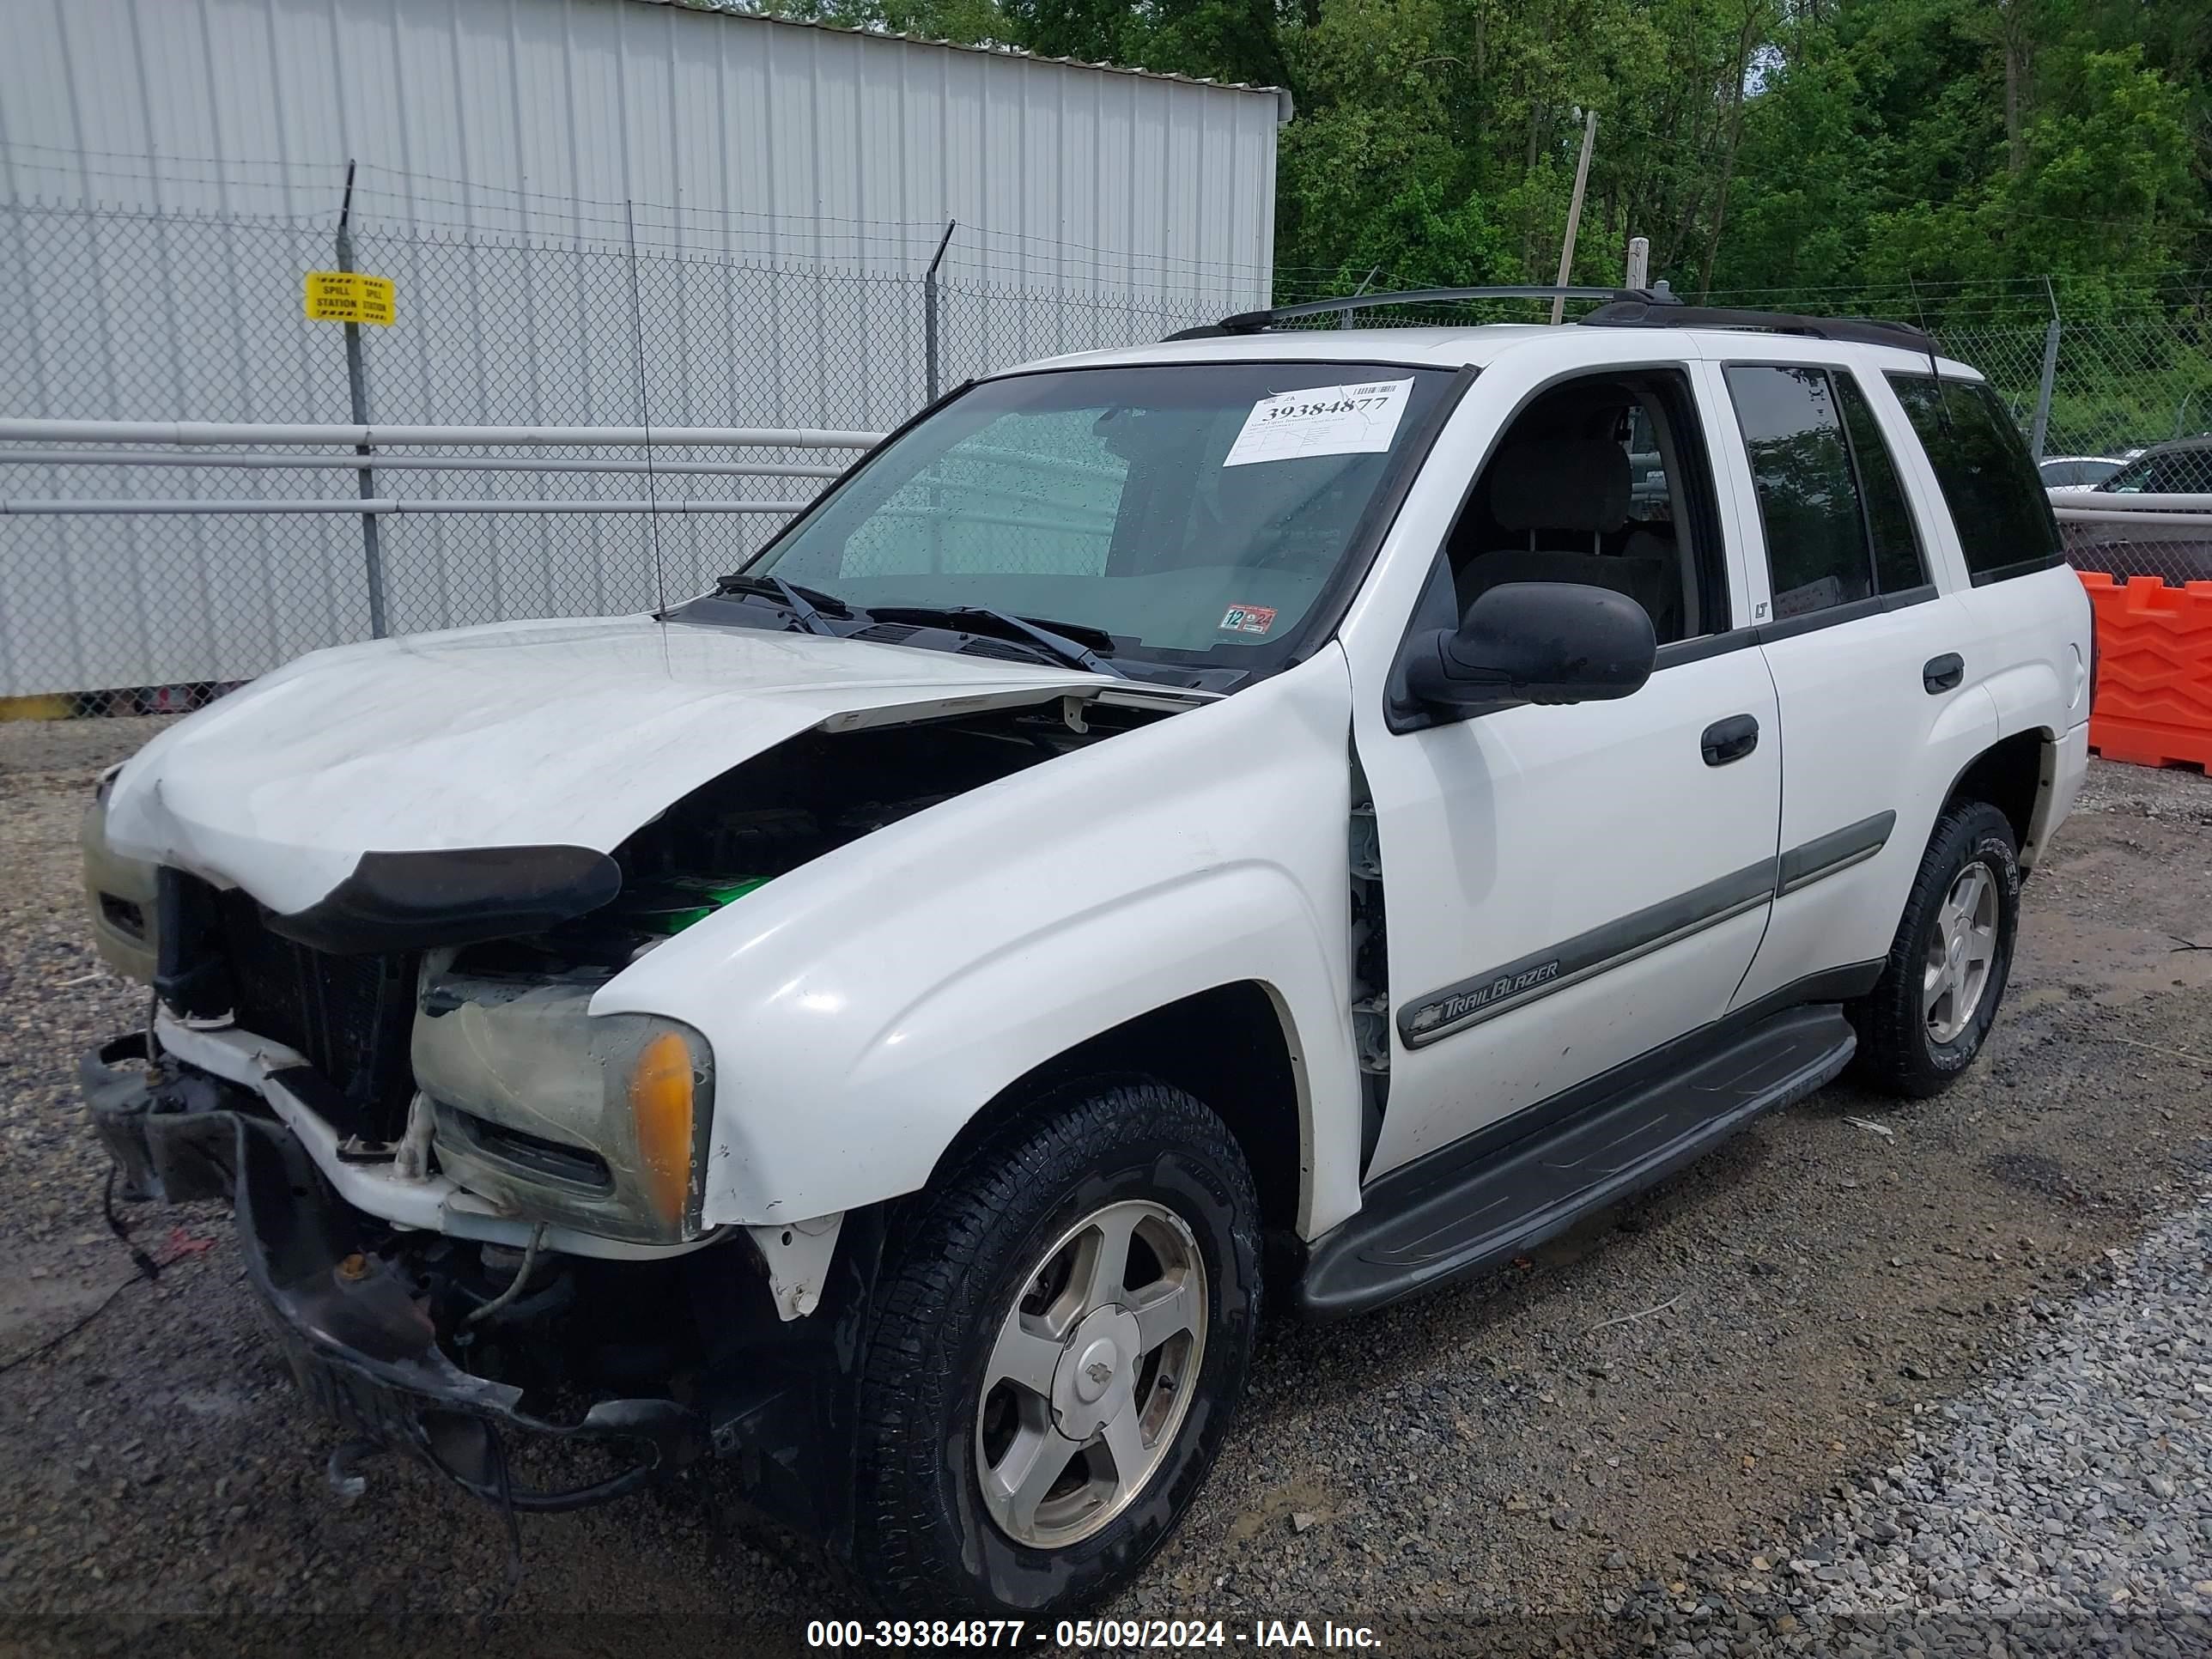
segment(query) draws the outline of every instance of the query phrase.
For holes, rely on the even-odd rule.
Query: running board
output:
[[[1640,1079],[1559,1121],[1473,1158],[1455,1147],[1384,1176],[1367,1191],[1363,1209],[1313,1244],[1292,1294],[1301,1317],[1324,1322],[1373,1309],[1430,1285],[1495,1267],[1681,1168],[1763,1113],[1792,1104],[1833,1079],[1856,1049],[1855,1035],[1837,1004],[1801,1006],[1769,1016],[1684,1069]]]

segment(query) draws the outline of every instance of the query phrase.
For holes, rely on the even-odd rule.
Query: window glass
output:
[[[1484,592],[1508,582],[1568,582],[1603,587],[1632,597],[1649,614],[1659,644],[1678,641],[1727,627],[1727,586],[1717,563],[1719,542],[1709,464],[1687,378],[1678,371],[1656,370],[1632,375],[1593,375],[1553,386],[1525,405],[1504,430],[1443,547],[1462,616]]]
[[[1878,591],[1885,594],[1905,592],[1928,582],[1923,554],[1892,453],[1872,409],[1852,376],[1840,374],[1836,383],[1865,507],[1867,526],[1873,539],[1875,575]]]
[[[982,382],[891,441],[805,513],[747,569],[820,592],[859,611],[980,607],[1107,634],[1115,656],[1187,661],[1191,654],[1252,672],[1258,653],[1287,654],[1319,596],[1340,574],[1364,519],[1452,385],[1444,371],[1334,362],[1212,366],[1152,365],[1043,372]]]
[[[1888,376],[1929,459],[1961,545],[1969,572],[1977,581],[2041,567],[2059,554],[2059,541],[2049,501],[2018,429],[1985,384],[1939,380],[1928,375],[1893,373]]]
[[[1865,523],[1854,481],[1850,456],[1831,377],[1821,368],[1760,366],[1730,367],[1725,373],[1753,470],[1771,576],[1773,617],[1778,621],[1868,598],[1874,593]]]

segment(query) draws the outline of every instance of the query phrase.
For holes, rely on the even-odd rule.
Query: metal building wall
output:
[[[1265,301],[1270,289],[1277,94],[632,0],[9,0],[0,69],[0,414],[68,418],[339,422],[350,418],[339,330],[301,317],[301,274],[326,267],[348,158],[359,163],[354,207],[358,265],[398,282],[398,325],[363,331],[371,419],[405,422],[887,428],[923,398],[921,277],[948,217],[962,223],[945,263],[943,383],[1030,356],[1128,340]],[[0,518],[0,695],[245,678],[311,647],[366,633],[360,526],[353,519]],[[689,567],[726,569],[773,521],[699,519],[682,526],[503,516],[386,520],[394,630],[649,604],[647,573],[680,546]],[[0,496],[175,497],[234,492],[241,475],[9,465],[0,449]],[[250,494],[349,495],[349,473],[256,474]],[[487,481],[415,472],[399,495],[494,495]],[[635,480],[617,477],[578,493],[628,497]]]
[[[647,0],[9,0],[0,68],[0,180],[10,199],[76,200],[173,211],[291,217],[334,210],[344,161],[363,163],[359,211],[418,226],[619,238],[626,200],[661,240],[730,256],[918,272],[948,217],[987,234],[976,272],[1012,288],[1188,289],[1206,278],[1240,296],[1264,293],[1271,264],[1278,94],[849,32]]]

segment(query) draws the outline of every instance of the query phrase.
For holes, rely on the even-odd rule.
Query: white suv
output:
[[[720,1454],[763,1509],[828,1543],[881,1604],[1000,1615],[1064,1611],[1126,1582],[1192,1504],[1237,1404],[1261,1304],[1332,1320],[1502,1261],[1856,1066],[1905,1095],[1942,1090],[1983,1046],[2007,981],[2022,880],[2067,811],[2085,765],[2092,619],[2026,450],[1988,387],[1910,329],[1675,307],[1629,295],[1571,325],[1306,331],[1304,310],[1247,316],[1160,346],[1054,359],[963,387],[886,441],[718,590],[649,617],[510,624],[321,651],[167,730],[102,783],[85,833],[93,920],[105,951],[156,988],[154,1024],[87,1058],[92,1115],[137,1194],[234,1196],[250,1272],[313,1400],[351,1428],[333,1478],[369,1443],[413,1452],[494,1503],[561,1508],[617,1495],[695,1456]],[[591,1478],[526,1488],[504,1449],[515,1431],[597,1443]]]

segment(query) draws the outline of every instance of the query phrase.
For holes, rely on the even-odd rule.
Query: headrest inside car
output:
[[[1515,532],[1550,530],[1586,534],[1617,532],[1626,520],[1631,492],[1631,470],[1626,454],[1619,444],[1607,440],[1559,438],[1516,443],[1500,452],[1489,466],[1492,513],[1504,529]]]

